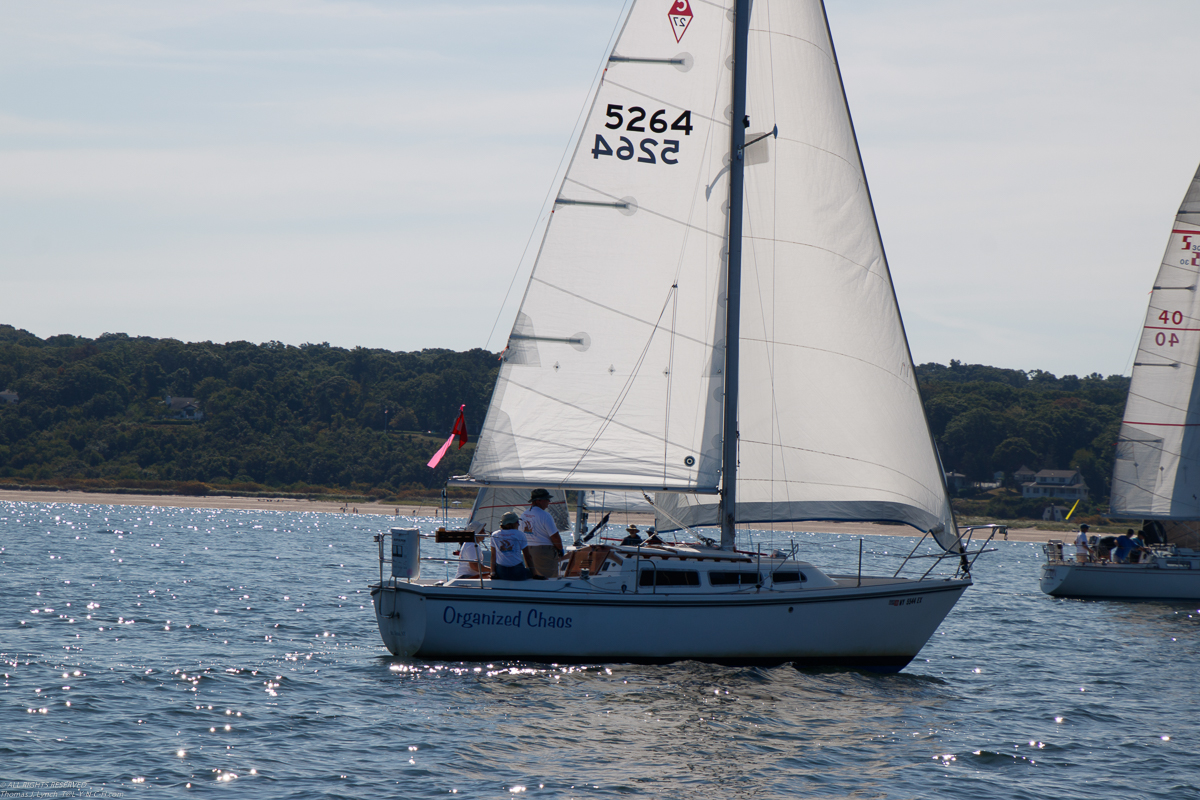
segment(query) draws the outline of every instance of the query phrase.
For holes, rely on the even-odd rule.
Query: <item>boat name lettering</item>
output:
[[[464,628],[471,628],[475,626],[492,626],[521,627],[521,620],[522,614],[518,613],[507,615],[491,612],[460,612],[451,606],[447,606],[443,613],[443,620],[446,624],[459,625]]]
[[[889,605],[894,606],[903,606],[908,605],[919,604],[923,601],[923,596],[917,596],[915,597],[889,599]]]
[[[493,612],[460,612],[452,606],[446,606],[443,615],[443,622],[449,625],[457,625],[463,628],[472,628],[477,626],[522,627],[523,622],[530,628],[572,628],[573,617],[560,617],[546,614],[535,608],[525,613],[506,614]]]
[[[540,611],[536,609],[531,609],[526,616],[526,622],[529,628],[537,627],[562,628],[568,628],[572,627],[572,617],[556,617],[544,614]]]

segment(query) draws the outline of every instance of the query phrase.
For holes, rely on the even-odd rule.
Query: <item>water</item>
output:
[[[900,674],[717,667],[688,662],[664,666],[425,663],[391,658],[381,645],[366,587],[379,576],[373,535],[395,521],[385,517],[0,502],[0,789],[74,796],[219,796],[261,798],[504,797],[605,798],[1191,798],[1200,797],[1200,704],[1196,699],[1199,604],[1082,602],[1050,599],[1037,589],[1038,545],[1003,541],[976,566],[976,582],[912,665]],[[858,540],[843,535],[797,535],[803,558],[848,569],[857,563]],[[915,540],[872,536],[866,562],[881,571]]]

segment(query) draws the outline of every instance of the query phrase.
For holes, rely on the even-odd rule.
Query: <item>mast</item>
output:
[[[725,384],[723,418],[722,481],[720,511],[722,549],[733,550],[735,541],[736,475],[738,448],[738,388],[744,168],[743,151],[747,124],[746,113],[747,51],[750,17],[750,0],[737,0],[734,41],[733,94],[731,129],[731,148],[726,309],[726,333]]]
[[[583,536],[587,533],[588,525],[588,511],[586,503],[587,492],[583,490],[579,490],[576,495],[576,525],[574,535],[574,546],[581,546]]]

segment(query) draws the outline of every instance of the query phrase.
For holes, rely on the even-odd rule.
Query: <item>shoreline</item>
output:
[[[43,492],[0,489],[0,501],[74,505],[99,505],[228,510],[305,512],[368,515],[403,519],[415,516],[437,516],[441,510],[439,506],[412,504],[346,503],[279,498],[212,496],[115,494],[75,491]],[[824,532],[860,536],[888,535],[893,536],[920,536],[920,531],[905,525],[844,522],[814,522],[802,527],[779,523],[755,526],[756,530]],[[1042,543],[1050,539],[1062,539],[1066,544],[1072,538],[1069,531],[1054,531],[1023,527],[1009,528],[1007,540]],[[647,526],[653,525],[653,516],[649,514],[614,514],[612,524]],[[469,507],[452,508],[448,510],[450,519],[466,519],[471,511]]]

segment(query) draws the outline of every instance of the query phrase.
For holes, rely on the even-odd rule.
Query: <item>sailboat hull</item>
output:
[[[931,580],[863,579],[862,587],[852,578],[839,580],[838,588],[803,591],[748,591],[736,593],[616,593],[590,588],[585,581],[539,581],[537,588],[470,588],[389,582],[371,587],[379,629],[387,649],[396,656],[436,660],[527,660],[558,663],[603,662],[662,663],[685,659],[732,665],[842,666],[889,672],[900,671],[916,655],[967,588],[970,580]]]
[[[1200,599],[1200,558],[1156,558],[1149,563],[1137,564],[1085,563],[1049,562],[1043,565],[1040,580],[1041,590],[1051,596],[1100,599]]]

